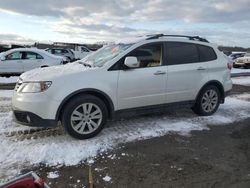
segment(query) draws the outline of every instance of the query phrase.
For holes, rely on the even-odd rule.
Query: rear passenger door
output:
[[[43,64],[44,59],[40,54],[33,52],[25,51],[27,52],[22,52],[24,53],[23,58],[23,65],[24,71],[26,71],[39,67]]]
[[[200,56],[199,49],[197,45],[193,43],[183,42],[166,42],[165,45],[166,61],[168,66],[167,81],[166,99],[168,103],[184,101],[194,100],[198,92],[207,80],[208,78],[207,70],[208,66],[207,62],[200,62]]]

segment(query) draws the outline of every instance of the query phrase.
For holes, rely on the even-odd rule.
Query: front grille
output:
[[[19,79],[18,82],[17,82],[14,90],[17,91],[22,84],[23,83],[21,79]]]

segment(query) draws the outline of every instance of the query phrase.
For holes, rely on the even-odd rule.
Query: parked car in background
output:
[[[232,65],[236,68],[240,67],[249,68],[250,68],[250,52],[247,53],[242,57],[237,58],[234,62],[234,65]]]
[[[17,48],[1,53],[0,58],[0,73],[1,75],[12,74],[19,74],[32,69],[40,67],[46,67],[63,64],[65,60],[65,58],[56,56],[49,53],[43,50],[36,49],[30,48]]]
[[[102,129],[109,118],[121,117],[121,115],[147,113],[158,110],[161,111],[168,106],[169,107],[184,105],[191,107],[194,112],[202,116],[206,116],[211,115],[216,112],[220,104],[223,103],[228,93],[232,88],[232,84],[230,71],[232,67],[223,53],[218,50],[218,46],[210,43],[205,39],[195,36],[174,36],[160,34],[155,35],[122,40],[116,43],[108,45],[89,55],[83,59],[63,66],[53,67],[30,71],[21,75],[15,88],[12,100],[12,107],[15,121],[25,125],[34,126],[56,126],[59,120],[70,135],[79,139],[84,139],[92,137],[98,134]]]
[[[54,55],[59,56],[65,57],[68,62],[71,62],[75,60],[76,59],[73,50],[65,48],[49,48],[44,50]]]
[[[80,60],[78,59],[82,59],[90,53],[93,51],[91,50],[85,46],[77,46],[73,51],[75,55],[75,59]]]
[[[245,52],[232,52],[229,56],[230,59],[234,60],[240,57],[242,57],[247,53]]]

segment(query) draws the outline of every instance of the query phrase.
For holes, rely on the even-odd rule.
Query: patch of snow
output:
[[[19,77],[20,76],[13,76],[9,77],[0,77],[0,83],[16,83]]]
[[[17,174],[21,169],[42,163],[49,166],[57,166],[62,164],[67,166],[76,165],[85,160],[96,157],[101,152],[105,152],[111,149],[118,147],[118,145],[128,142],[162,136],[173,132],[183,135],[189,135],[192,130],[204,130],[209,129],[207,125],[220,125],[224,123],[230,123],[242,120],[250,116],[250,102],[238,99],[234,97],[228,97],[225,102],[213,116],[205,117],[196,116],[190,109],[179,109],[177,113],[167,113],[163,115],[155,115],[144,117],[130,118],[129,120],[125,120],[109,122],[109,126],[104,129],[99,135],[91,139],[85,140],[77,140],[72,138],[66,134],[65,135],[45,137],[40,137],[30,140],[26,139],[17,141],[12,138],[0,133],[0,179],[6,177]],[[0,128],[1,132],[10,132],[17,129],[18,124],[14,125],[13,126],[10,112],[0,113]],[[18,125],[27,129],[31,127],[29,127]],[[115,158],[112,154],[111,158]]]
[[[3,98],[12,98],[13,92],[13,90],[0,90],[0,97]]]
[[[55,179],[59,177],[59,175],[58,171],[53,171],[55,172],[49,172],[47,176],[47,178],[51,179]]]
[[[90,159],[86,162],[90,165],[94,164],[94,160],[92,159]]]
[[[78,179],[77,182],[78,183],[82,182]]]
[[[106,175],[106,176],[102,178],[105,182],[110,182],[112,178],[110,176]]]
[[[231,73],[231,74],[244,73],[250,73],[250,69],[238,68],[232,68]]]
[[[234,84],[247,86],[250,86],[250,76],[243,76],[241,77],[236,77],[232,78],[233,85]]]
[[[94,170],[98,172],[102,171],[108,168],[106,167],[102,168],[95,168]]]
[[[89,70],[90,69],[95,69],[95,67],[91,67],[85,66],[82,64],[75,62],[73,63],[67,63],[69,64],[55,66],[43,68],[37,68],[26,72],[21,75],[20,78],[26,81],[30,81],[28,80],[34,81],[35,79],[35,81],[47,78],[52,76],[55,77],[59,77],[63,75],[80,72]]]

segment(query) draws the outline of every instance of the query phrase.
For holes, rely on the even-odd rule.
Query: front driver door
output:
[[[1,61],[0,62],[0,67],[1,71],[0,72],[3,73],[22,73],[23,71],[22,53],[22,52],[13,52],[5,56],[5,60]]]
[[[117,96],[118,100],[118,110],[153,105],[165,103],[166,78],[167,68],[164,64],[163,58],[163,43],[153,43],[144,45],[130,52],[127,56],[135,56],[139,62],[140,66],[137,68],[121,70],[119,71],[118,88]],[[124,61],[125,57],[124,58],[120,61]],[[125,66],[123,63],[123,67]]]

